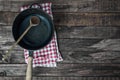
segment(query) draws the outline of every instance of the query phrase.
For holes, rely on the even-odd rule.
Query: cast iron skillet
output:
[[[17,40],[21,35],[27,28],[29,24],[29,20],[31,16],[36,16],[40,18],[40,25],[35,26],[31,28],[23,38],[18,44],[22,47],[29,50],[36,50],[41,48],[48,44],[52,37],[53,33],[53,23],[51,17],[42,10],[37,8],[30,8],[26,10],[25,10],[19,14],[18,15],[15,19],[13,23],[12,31],[14,39],[15,39],[16,42]]]
[[[24,32],[25,32],[29,25],[31,17],[34,16],[38,17],[40,21],[40,24],[36,26],[31,27],[30,29],[20,41],[19,43],[18,41],[18,45],[22,46],[21,47],[29,50],[28,65],[26,75],[26,80],[32,80],[32,68],[33,54],[33,50],[37,50],[40,49],[49,43],[52,38],[53,32],[54,31],[53,24],[51,17],[42,10],[37,8],[30,8],[25,10],[19,14],[18,15],[15,19],[13,23],[12,31],[13,35],[14,38],[17,43],[17,40],[19,40],[19,38],[23,33]]]

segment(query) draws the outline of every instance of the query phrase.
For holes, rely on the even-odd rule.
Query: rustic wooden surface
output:
[[[34,76],[33,80],[120,80],[120,26],[120,1],[118,0],[56,0],[4,0],[0,0],[0,80],[25,80],[25,74],[27,65],[26,64],[24,60],[23,49],[17,45],[14,49],[11,54],[9,63],[4,63],[6,62],[1,61],[1,55],[4,55],[5,53],[10,47],[14,42],[14,41],[11,30],[12,30],[12,24],[14,20],[14,19],[20,11],[19,12],[19,7],[23,5],[27,5],[36,2],[42,3],[47,2],[51,2],[53,3],[52,7],[54,20],[55,28],[57,32],[59,48],[64,60],[63,62],[58,63],[58,67],[54,68],[48,68],[38,67],[34,68],[33,72],[33,76]]]
[[[120,80],[120,78],[118,77],[33,77],[33,80]],[[25,80],[25,78],[23,77],[0,77],[1,80]]]

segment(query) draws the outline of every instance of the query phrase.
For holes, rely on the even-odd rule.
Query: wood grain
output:
[[[56,27],[57,32],[58,36],[58,43],[60,51],[64,59],[63,63],[98,63],[119,63],[120,61],[119,57],[120,57],[119,53],[120,51],[120,37],[119,33],[120,31],[119,27],[83,27],[79,26],[75,27],[68,27],[62,26],[64,27],[59,26],[61,27]],[[1,26],[0,29],[0,37],[1,35],[0,42],[0,46],[1,44],[0,50],[2,55],[6,53],[4,52],[10,48],[10,47],[14,42],[14,40],[11,33],[11,26]],[[19,46],[16,46],[12,53],[10,60],[11,63],[24,63],[23,49]],[[3,63],[2,61],[1,63]]]
[[[103,40],[99,42],[99,40],[96,40],[95,42],[92,40],[81,40],[81,42],[78,38],[78,40],[74,40],[74,41],[70,39],[64,40],[65,39],[60,39],[61,43],[59,43],[59,48],[62,55],[64,59],[64,61],[62,62],[67,63],[65,62],[70,63],[119,63],[120,61],[119,57],[120,57],[119,51],[120,53],[120,47],[119,43],[120,41],[115,39],[116,40],[111,40],[109,39],[105,41],[106,40]],[[23,49],[18,46],[12,51],[11,59],[10,63],[24,63],[24,60]],[[3,47],[7,45],[4,45],[1,49],[0,51],[2,55],[4,55],[6,50],[9,48],[7,47]],[[84,41],[84,45],[83,43]],[[1,63],[3,63],[2,61]]]
[[[99,76],[104,76],[109,77],[109,76],[113,77],[117,77],[118,76],[119,78],[120,70],[120,65],[118,64],[110,64],[106,63],[104,64],[100,63],[102,64],[96,63],[97,64],[93,63],[89,63],[73,64],[69,64],[65,63],[67,64],[58,64],[58,67],[54,68],[49,68],[37,67],[33,69],[33,74],[34,78],[36,76],[61,76],[65,77],[72,76],[78,77],[76,76],[96,76],[94,77]],[[26,69],[27,65],[25,64],[2,64],[1,66],[0,64],[1,71],[6,71],[6,73],[8,77],[21,76],[25,76]]]
[[[119,22],[120,24],[119,20],[120,18],[118,17],[120,17],[119,13],[88,13],[84,12],[86,13],[82,12],[84,13],[54,13],[53,16],[54,14],[54,19],[55,25],[59,25],[70,26],[119,26]]]
[[[68,51],[70,52],[65,51],[61,51],[62,56],[64,60],[64,61],[61,62],[64,63],[120,63],[120,58],[119,60],[120,56],[120,53],[119,55],[120,51],[109,51],[95,50],[94,49],[90,51],[91,50],[87,50],[85,47],[84,49],[86,50],[80,49],[80,51]],[[24,51],[13,51],[13,54],[12,52],[10,63],[18,63],[16,64],[21,63],[25,63],[23,52]],[[2,61],[1,63],[3,63]]]
[[[94,27],[96,26],[87,26],[89,27],[83,26],[76,26],[72,27],[66,26],[55,26],[57,33],[57,35],[59,39],[65,39],[63,38],[68,39],[70,38],[71,39],[77,38],[75,39],[83,39],[81,38],[86,39],[119,39],[120,37],[120,29],[119,27],[111,26],[113,27],[98,26]],[[0,36],[1,40],[0,38],[0,43],[3,42],[5,42],[7,39],[8,43],[12,41],[13,41],[12,31],[12,27],[11,25],[9,26],[0,26]]]
[[[39,0],[41,1],[37,0],[24,0],[26,1],[22,0],[16,0],[18,1],[14,0],[7,1],[5,0],[1,0],[0,3],[0,11],[11,11],[18,12],[20,7],[24,5],[26,5],[34,3],[40,3],[51,2],[53,3],[52,10],[53,8],[53,12],[119,12],[120,10],[120,4],[119,0],[68,0],[70,1],[66,0],[57,0],[59,1],[51,0]]]
[[[119,45],[120,47],[119,42],[120,44],[120,39],[58,39],[58,44],[61,50],[66,51],[70,51],[68,50],[73,51],[75,50],[80,51],[79,49],[83,48],[87,48],[85,49],[90,48],[94,48],[103,50],[107,50],[120,51]],[[6,48],[6,50],[10,48],[14,42],[11,40],[12,41],[8,41],[9,39],[8,40],[6,39],[5,41],[1,41],[0,43],[1,47],[0,48],[1,50],[5,50]],[[17,45],[14,49],[14,50],[18,50],[19,52],[19,48],[21,51],[21,48]]]
[[[111,39],[109,38],[115,39],[119,39],[120,38],[119,31],[120,33],[119,29],[120,31],[119,27],[112,26],[112,27],[98,26],[94,27],[96,26],[87,26],[89,27],[83,26],[76,26],[72,27],[66,26],[59,26],[61,27],[57,26],[56,25],[57,35],[58,33],[58,38],[82,38],[97,39]]]
[[[74,13],[61,13],[55,12],[54,14],[53,12],[54,24],[57,26],[120,26],[120,22],[119,18],[120,20],[120,16],[119,12],[115,13],[111,13],[113,12],[109,13],[105,12],[106,13],[101,12],[101,13],[96,12],[98,13],[94,12],[90,13],[91,12]],[[7,11],[3,12],[0,12],[0,24],[3,25],[12,25],[15,18],[18,14],[19,13],[13,12],[8,12],[10,11],[6,12]]]
[[[33,80],[119,80],[120,78],[120,77],[52,77],[46,76],[48,77],[33,77]],[[1,80],[25,80],[25,77],[0,77]]]
[[[55,27],[57,32],[58,39],[58,43],[60,51],[64,60],[63,62],[58,62],[58,67],[54,68],[50,68],[38,67],[34,68],[33,73],[33,79],[36,80],[120,80],[120,47],[120,14],[120,1],[118,0],[64,0],[0,0],[0,80],[25,80],[25,76],[26,70],[27,65],[24,60],[23,48],[17,45],[12,52],[11,56],[10,57],[10,63],[6,63],[1,61],[2,57],[14,42],[14,40],[12,34],[12,25],[15,18],[19,13],[20,12],[19,8],[24,5],[28,5],[34,3],[40,3],[51,2],[53,3],[52,8],[54,20]]]

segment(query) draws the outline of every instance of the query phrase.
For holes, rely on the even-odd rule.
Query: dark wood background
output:
[[[37,3],[51,2],[53,3],[52,7],[54,19],[55,28],[57,32],[58,38],[59,48],[64,59],[64,61],[59,63],[58,62],[58,67],[54,68],[46,68],[40,67],[34,68],[33,73],[33,80],[120,80],[120,26],[120,0],[0,0],[0,54],[4,55],[6,50],[8,50],[10,47],[14,42],[11,31],[12,27],[12,24],[14,19],[19,12],[19,8],[20,6],[34,3],[39,2]],[[23,50],[21,47],[17,46],[16,47],[12,52],[9,63],[5,63],[0,60],[0,80],[25,80],[25,74],[27,65],[25,63],[23,54]]]

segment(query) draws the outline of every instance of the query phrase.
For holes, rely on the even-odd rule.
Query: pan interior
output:
[[[24,45],[28,46],[31,46],[32,49],[36,47],[41,47],[45,45],[48,41],[49,37],[50,39],[51,31],[51,26],[48,20],[44,17],[36,14],[33,14],[29,16],[24,19],[20,26],[19,35],[23,35],[21,34],[26,30],[30,23],[29,22],[29,21],[31,17],[31,16],[35,16],[39,17],[40,21],[40,24],[36,26],[31,27],[31,28],[23,38],[21,41],[24,42],[24,43],[25,44],[20,46],[24,46],[22,47],[26,48]]]

